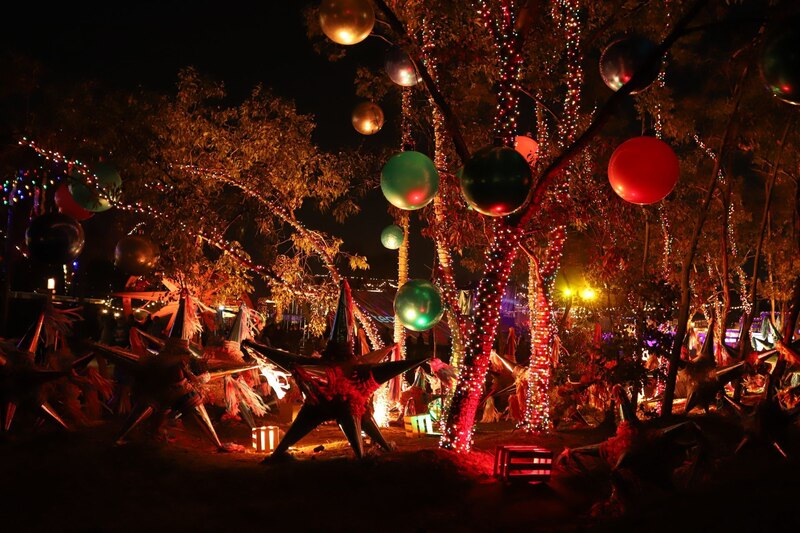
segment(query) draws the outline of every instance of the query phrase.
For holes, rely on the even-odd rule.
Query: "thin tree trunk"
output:
[[[733,109],[729,114],[722,141],[715,160],[703,201],[699,209],[692,236],[682,264],[681,281],[681,297],[677,322],[676,331],[670,356],[661,409],[661,417],[671,416],[678,368],[680,362],[682,345],[687,331],[691,303],[690,282],[696,252],[702,230],[709,211],[710,205],[716,186],[721,163],[726,154],[732,138],[734,121],[734,117],[737,115],[743,92],[743,86],[748,71],[746,67],[738,82],[735,92]]]
[[[403,240],[398,252],[398,276],[397,281],[398,291],[408,280],[409,231],[409,214],[404,212],[401,214],[400,225],[403,230]],[[406,337],[405,328],[395,314],[394,321],[394,330],[393,339],[398,348],[395,356],[399,359],[406,360]],[[390,382],[390,399],[395,402],[400,402],[401,387],[400,376],[393,378]]]
[[[787,138],[792,122],[790,118],[785,126],[771,174],[766,185],[766,196],[754,256],[749,299],[751,304],[751,312],[746,314],[744,318],[740,337],[741,341],[741,357],[745,359],[751,350],[750,337],[750,329],[755,316],[758,312],[758,274],[763,246],[771,205],[774,188]]]

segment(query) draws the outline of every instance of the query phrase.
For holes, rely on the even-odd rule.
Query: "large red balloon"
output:
[[[669,145],[657,138],[648,136],[642,136],[630,139],[619,146],[611,156],[608,168],[608,178],[613,189],[622,199],[635,204],[646,205],[661,201],[673,190],[679,178],[679,160]]]
[[[55,203],[61,213],[65,214],[74,218],[79,221],[85,220],[93,216],[93,212],[83,208],[76,202],[71,193],[67,184],[62,182],[56,190],[54,197]]]

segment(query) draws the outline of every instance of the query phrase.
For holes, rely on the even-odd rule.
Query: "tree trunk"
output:
[[[492,225],[493,238],[487,251],[483,273],[477,289],[474,317],[473,330],[466,340],[466,348],[459,379],[451,401],[441,442],[443,448],[461,451],[468,451],[472,444],[473,427],[478,406],[482,398],[491,350],[498,326],[502,296],[507,286],[511,268],[516,257],[522,232],[519,228],[507,225],[503,220],[495,220]]]
[[[741,349],[740,356],[743,358],[747,357],[751,350],[750,335],[750,329],[755,316],[759,310],[757,299],[758,273],[766,230],[768,222],[774,188],[787,138],[792,122],[790,118],[785,126],[771,174],[766,184],[766,196],[754,256],[749,299],[752,307],[750,313],[745,314],[740,335]]]
[[[403,230],[403,240],[398,255],[398,276],[397,281],[398,291],[408,280],[409,229],[409,217],[407,213],[402,213],[401,218],[399,222]],[[405,328],[395,314],[394,321],[394,333],[393,338],[394,342],[399,347],[394,356],[400,360],[406,359],[406,339]],[[400,402],[401,386],[400,376],[393,378],[390,382],[390,399],[395,402]]]
[[[661,417],[671,416],[678,368],[680,362],[682,345],[687,331],[691,303],[690,282],[694,260],[701,232],[708,214],[711,202],[716,186],[721,163],[726,154],[732,138],[734,119],[737,113],[743,92],[743,86],[748,71],[746,67],[738,82],[735,92],[733,109],[729,115],[722,141],[715,160],[703,202],[699,209],[692,236],[682,264],[681,281],[681,297],[677,322],[676,331],[670,356],[661,409]]]

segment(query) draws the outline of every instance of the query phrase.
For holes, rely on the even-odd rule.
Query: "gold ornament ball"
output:
[[[338,44],[351,45],[361,42],[371,33],[375,22],[375,15],[371,0],[322,0],[319,11],[319,17],[322,30],[327,37]]]
[[[372,135],[381,130],[384,122],[384,115],[382,110],[377,104],[370,102],[363,102],[355,107],[352,116],[352,123],[354,128],[360,133],[364,135]]]

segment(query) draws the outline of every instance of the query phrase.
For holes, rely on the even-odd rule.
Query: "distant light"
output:
[[[55,278],[48,278],[47,281],[47,289],[50,290],[55,290],[56,285],[56,281]]]
[[[116,318],[119,318],[120,317],[120,313],[118,312],[114,312],[113,316]]]
[[[573,295],[573,292],[571,288],[567,287],[562,290],[564,296],[568,297]]]
[[[593,288],[587,287],[583,289],[582,289],[580,293],[581,298],[585,300],[592,300],[596,297],[596,293]]]

